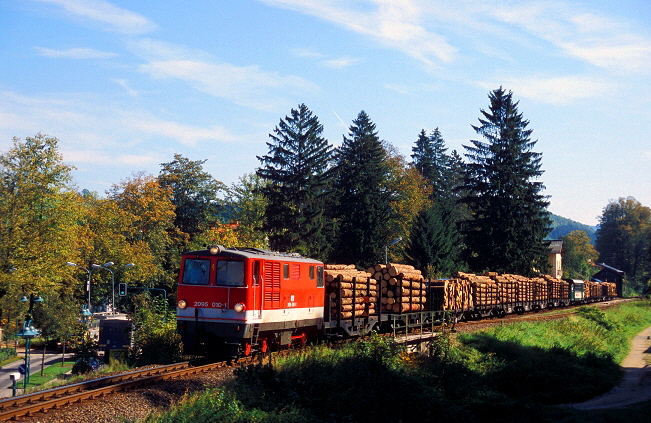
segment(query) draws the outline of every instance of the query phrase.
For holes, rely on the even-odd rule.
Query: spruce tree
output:
[[[547,269],[548,252],[543,240],[549,230],[550,222],[547,197],[542,194],[544,187],[541,182],[533,181],[542,175],[541,164],[542,155],[531,150],[537,142],[530,139],[532,130],[527,128],[529,124],[518,111],[518,102],[513,102],[512,93],[500,88],[489,93],[490,109],[481,111],[480,125],[472,128],[487,141],[471,140],[472,145],[464,145],[468,161],[464,187],[466,195],[464,199],[473,217],[465,223],[465,241],[468,248],[468,261],[474,271],[489,270],[527,275]]]
[[[447,277],[456,271],[461,269],[461,252],[462,242],[460,234],[457,229],[454,212],[454,204],[447,200],[435,201],[430,207],[421,212],[415,220],[405,250],[409,263],[419,269],[424,271],[426,277]]]
[[[387,152],[377,134],[376,126],[365,112],[362,110],[349,128],[349,137],[344,136],[342,145],[338,148],[335,159],[337,176],[336,189],[338,201],[337,213],[338,221],[338,234],[337,247],[333,254],[333,260],[345,263],[353,263],[365,268],[383,261],[383,250],[388,240],[389,221],[391,216],[391,193],[388,187],[389,175],[387,163]]]
[[[331,227],[330,220],[325,214],[331,183],[331,163],[333,150],[326,139],[322,137],[323,127],[316,116],[304,104],[300,104],[297,109],[292,109],[290,115],[281,120],[270,136],[272,142],[267,142],[268,154],[258,158],[263,166],[257,170],[257,175],[267,182],[261,189],[267,202],[263,229],[269,233],[269,244],[272,249],[298,253],[317,258],[325,258],[330,248],[328,240]]]
[[[429,180],[433,187],[432,198],[443,198],[449,196],[450,160],[446,153],[447,149],[444,141],[438,128],[436,128],[428,137],[424,129],[420,133],[416,144],[412,149],[413,154],[411,155],[415,167],[420,172],[422,176]]]
[[[454,203],[454,193],[453,188],[458,182],[453,164],[453,158],[446,155],[447,149],[438,127],[428,137],[423,129],[414,147],[412,156],[414,167],[428,180],[432,187],[430,198],[431,205],[421,212],[413,224],[405,252],[409,263],[428,273],[428,277],[447,276],[459,268],[462,242],[457,225],[459,216]]]

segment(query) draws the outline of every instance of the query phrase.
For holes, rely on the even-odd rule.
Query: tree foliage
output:
[[[651,272],[651,208],[642,205],[633,197],[622,197],[615,201],[611,201],[603,210],[597,234],[596,248],[599,252],[599,261],[616,268],[624,271],[633,285],[646,283]]]
[[[337,149],[335,161],[337,174],[336,189],[338,205],[337,209],[338,229],[337,247],[333,254],[334,260],[346,263],[354,263],[362,267],[366,267],[381,261],[383,248],[390,240],[389,222],[392,214],[391,204],[396,194],[389,189],[391,177],[388,154],[377,134],[376,126],[365,112],[361,111],[350,127],[348,137],[344,136],[342,145]]]
[[[182,232],[188,234],[190,239],[205,230],[207,225],[216,221],[222,210],[222,203],[219,197],[219,193],[225,191],[225,185],[214,178],[207,172],[203,170],[203,165],[207,160],[199,160],[193,161],[178,154],[174,154],[174,160],[161,164],[162,168],[158,177],[158,181],[162,189],[169,188],[171,193],[171,201],[175,208],[175,215],[174,224]]]
[[[133,269],[147,285],[152,286],[156,284],[172,287],[176,282],[175,273],[182,253],[173,247],[187,243],[187,236],[176,227],[174,223],[176,217],[174,205],[171,201],[171,187],[163,188],[154,176],[140,173],[112,187],[108,198],[116,203],[119,208],[128,213],[130,224],[125,233],[134,255],[137,260],[137,266]]]
[[[596,271],[594,265],[595,260],[598,258],[598,252],[591,243],[591,239],[585,231],[581,230],[572,230],[569,234],[562,238],[563,242],[563,256],[562,261],[563,277],[567,278],[589,280]]]
[[[410,237],[405,252],[408,262],[417,268],[423,270],[427,277],[448,277],[456,271],[462,270],[461,255],[463,243],[454,218],[454,204],[450,201],[443,200],[432,203],[430,207],[420,212],[413,224]]]
[[[330,247],[328,236],[331,229],[330,221],[324,212],[330,195],[332,175],[330,171],[332,154],[332,148],[322,136],[323,128],[317,117],[304,104],[300,104],[297,109],[292,109],[290,115],[281,120],[270,136],[272,142],[266,142],[269,149],[267,156],[257,156],[263,166],[257,170],[257,175],[267,183],[260,188],[266,200],[265,220],[262,227],[269,233],[269,243],[272,249],[295,252],[310,256],[323,258],[329,253]]]
[[[469,162],[466,167],[466,175],[463,187],[465,194],[464,201],[468,206],[473,218],[465,222],[465,238],[468,249],[468,262],[474,271],[491,270],[501,272],[528,275],[537,270],[546,271],[548,253],[542,241],[549,231],[550,223],[547,198],[542,194],[544,187],[541,182],[533,181],[541,176],[541,154],[532,151],[536,142],[530,139],[532,130],[527,128],[529,124],[518,111],[518,102],[513,102],[512,93],[500,88],[489,93],[490,107],[488,111],[481,109],[480,125],[472,128],[487,141],[471,140],[472,145],[464,145]]]
[[[238,236],[239,245],[261,248],[268,248],[267,234],[262,230],[264,221],[266,206],[266,201],[261,188],[266,184],[263,179],[256,174],[252,173],[243,176],[227,190],[227,201],[228,205],[232,210],[231,218],[238,225],[236,229]]]
[[[447,148],[440,132],[437,127],[428,137],[424,129],[420,133],[415,145],[412,149],[413,152],[412,157],[414,165],[421,175],[429,181],[432,186],[432,198],[436,199],[448,197],[452,191],[451,188],[451,163],[450,159],[446,154]]]
[[[66,258],[73,255],[78,241],[82,236],[76,223],[81,213],[71,183],[71,167],[64,163],[58,148],[58,139],[40,134],[22,141],[14,137],[12,148],[0,156],[0,217],[0,317],[6,322],[22,316],[27,307],[17,301],[21,295],[45,293],[53,296],[83,294],[83,286],[70,283],[70,275],[65,265]]]

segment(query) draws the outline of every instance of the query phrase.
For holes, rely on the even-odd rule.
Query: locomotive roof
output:
[[[234,247],[232,248],[223,248],[217,256],[221,257],[236,258],[254,258],[277,259],[282,259],[287,261],[317,263],[322,263],[318,260],[304,257],[296,253],[279,252],[255,248]],[[200,250],[187,252],[183,255],[194,255],[207,256],[214,255],[207,249],[205,250]]]

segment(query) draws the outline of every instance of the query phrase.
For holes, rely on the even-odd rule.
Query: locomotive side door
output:
[[[255,319],[261,319],[262,302],[263,292],[262,294],[263,277],[262,260],[253,260],[252,273],[253,305],[253,313],[252,317]]]

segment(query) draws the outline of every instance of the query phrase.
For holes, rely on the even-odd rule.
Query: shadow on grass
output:
[[[478,333],[467,338],[464,343],[492,359],[496,364],[495,368],[484,376],[486,383],[490,384],[494,389],[511,397],[543,404],[560,404],[584,401],[608,391],[621,381],[622,371],[619,365],[610,356],[587,353],[580,356],[564,348],[557,347],[545,349],[539,347],[523,346],[517,343],[501,340],[486,334]]]

